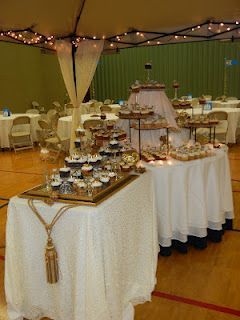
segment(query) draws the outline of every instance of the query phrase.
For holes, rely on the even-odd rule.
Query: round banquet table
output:
[[[238,108],[239,105],[240,107],[240,100],[230,100],[225,102],[219,101],[212,101],[212,106],[214,109],[217,108]]]
[[[67,116],[65,117],[61,117],[58,122],[57,132],[60,137],[65,137],[70,138],[71,134],[71,128],[72,120],[72,116]],[[91,117],[91,114],[82,114],[81,118],[81,122],[83,123],[87,120],[100,119],[100,117],[94,118],[96,117]],[[119,118],[113,113],[106,113],[106,119],[103,121],[110,121],[108,120],[117,121]],[[100,115],[100,114],[101,113],[97,114]]]
[[[32,138],[34,142],[37,141],[37,137],[36,130],[39,129],[38,122],[39,119],[40,121],[40,115],[38,114],[12,114],[12,115],[8,117],[4,117],[0,114],[0,147],[3,148],[10,148],[9,135],[13,123],[13,119],[17,117],[24,116],[28,116],[30,119],[31,132]]]
[[[207,229],[216,230],[222,230],[222,224],[224,224],[226,219],[233,219],[234,215],[233,208],[232,190],[228,158],[227,153],[227,147],[223,147],[222,149],[214,150],[215,155],[207,158],[184,162],[172,159],[166,162],[162,161],[157,161],[152,164],[146,164],[147,169],[152,170],[155,188],[155,199],[157,208],[158,226],[158,238],[159,242],[162,247],[170,247],[173,239],[184,243],[188,241],[188,236],[203,238],[207,236]]]

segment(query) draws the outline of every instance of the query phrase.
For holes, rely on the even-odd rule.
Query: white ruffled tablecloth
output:
[[[14,119],[21,116],[26,116],[30,117],[31,132],[32,138],[34,142],[37,141],[37,137],[36,130],[40,129],[38,125],[38,120],[40,120],[40,115],[38,114],[12,114],[12,115],[8,117],[4,117],[0,114],[0,147],[3,148],[10,148],[9,135],[13,123],[13,119]]]
[[[128,105],[134,104],[137,102],[141,107],[144,106],[153,106],[154,112],[163,116],[167,119],[169,124],[173,127],[177,127],[176,120],[175,122],[176,114],[176,113],[173,107],[164,90],[142,90],[138,93],[131,93],[131,94],[128,100]]]
[[[57,284],[47,284],[46,279],[44,253],[46,242],[46,232],[27,204],[27,200],[15,197],[11,199],[8,209],[6,240],[5,288],[9,320],[23,320],[23,318],[38,320],[45,316],[55,320],[134,320],[134,314],[133,305],[149,301],[156,282],[156,270],[159,247],[157,237],[157,231],[156,212],[151,172],[147,172],[105,201],[97,207],[81,206],[67,211],[54,226],[52,236],[59,256],[60,279]],[[36,201],[37,209],[46,221],[50,222],[62,205],[60,203],[49,206],[40,201]]]
[[[60,137],[65,137],[70,138],[71,134],[72,116],[68,116],[64,117],[61,117],[58,121],[58,123],[57,132]],[[82,114],[81,118],[81,122],[83,123],[87,120],[100,119],[100,117],[94,118],[96,117],[91,117],[91,114]],[[103,121],[110,121],[108,120],[116,121],[120,118],[113,113],[106,113],[106,120]],[[99,114],[100,116],[100,113]]]
[[[236,107],[240,106],[240,100],[230,100],[226,102],[218,101],[212,101],[212,106],[214,109],[217,108],[238,108]]]
[[[152,170],[155,187],[155,196],[157,209],[158,223],[158,237],[160,245],[166,247],[170,246],[173,239],[186,243],[188,235],[203,237],[207,236],[207,228],[215,230],[221,230],[226,218],[230,219],[234,218],[232,192],[229,163],[226,149],[216,150],[216,155],[211,157],[187,162],[178,161],[173,159],[166,162],[158,161],[153,164],[146,164],[147,169]]]

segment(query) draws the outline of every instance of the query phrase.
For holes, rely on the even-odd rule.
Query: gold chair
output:
[[[113,103],[113,100],[109,99],[105,99],[104,101],[104,105],[108,105]]]
[[[94,128],[98,126],[102,126],[103,125],[103,121],[99,119],[88,119],[90,120],[86,120],[83,124],[84,129],[86,129],[91,130],[89,129]]]
[[[18,150],[29,149],[29,148],[33,149],[33,143],[31,135],[30,118],[27,116],[22,116],[15,118],[13,121],[12,127],[9,134],[9,138],[10,144],[13,148],[15,152]]]
[[[73,108],[74,108],[72,104],[71,103],[67,103],[69,104],[66,104],[66,112],[67,116],[69,116],[73,114]]]
[[[112,111],[112,107],[108,105],[103,105],[101,106],[100,107],[100,111],[102,112],[106,112],[111,113]]]
[[[26,109],[26,114],[39,114],[39,110],[37,109],[28,109],[27,111]]]
[[[227,101],[238,100],[238,98],[236,97],[227,97],[226,99]]]
[[[57,110],[55,109],[49,109],[47,113],[47,118],[49,122],[51,122],[51,118],[57,114]]]
[[[67,152],[68,152],[70,139],[67,137],[61,137],[60,138],[55,129],[54,131],[52,127],[50,124],[43,120],[39,120],[38,122],[39,126],[42,130],[38,130],[39,138],[41,138],[42,143],[44,140],[44,147],[45,147],[50,150],[55,150],[56,156],[59,157],[59,156],[62,151]]]

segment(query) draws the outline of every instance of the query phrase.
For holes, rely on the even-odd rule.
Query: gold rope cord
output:
[[[62,216],[67,210],[79,206],[77,205],[66,205],[60,208],[52,220],[50,224],[46,223],[46,222],[39,213],[36,208],[33,202],[33,199],[29,199],[28,202],[29,207],[31,208],[33,212],[39,220],[43,225],[47,233],[47,243],[45,249],[45,258],[46,270],[47,282],[51,284],[57,283],[59,279],[58,257],[57,252],[52,239],[51,234],[53,227],[56,223]]]

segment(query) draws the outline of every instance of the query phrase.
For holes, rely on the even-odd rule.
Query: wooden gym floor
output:
[[[240,145],[234,145],[229,151],[235,211],[234,230],[225,232],[222,243],[209,243],[205,250],[200,251],[190,247],[187,256],[174,251],[170,257],[159,257],[157,276],[157,283],[151,302],[136,307],[135,320],[232,320],[240,318],[240,207]],[[23,151],[16,154],[12,152],[0,152],[0,258],[0,320],[7,320],[6,305],[4,294],[4,265],[5,229],[7,210],[7,199],[43,181],[43,174],[46,170],[46,166],[39,158],[39,151]]]

